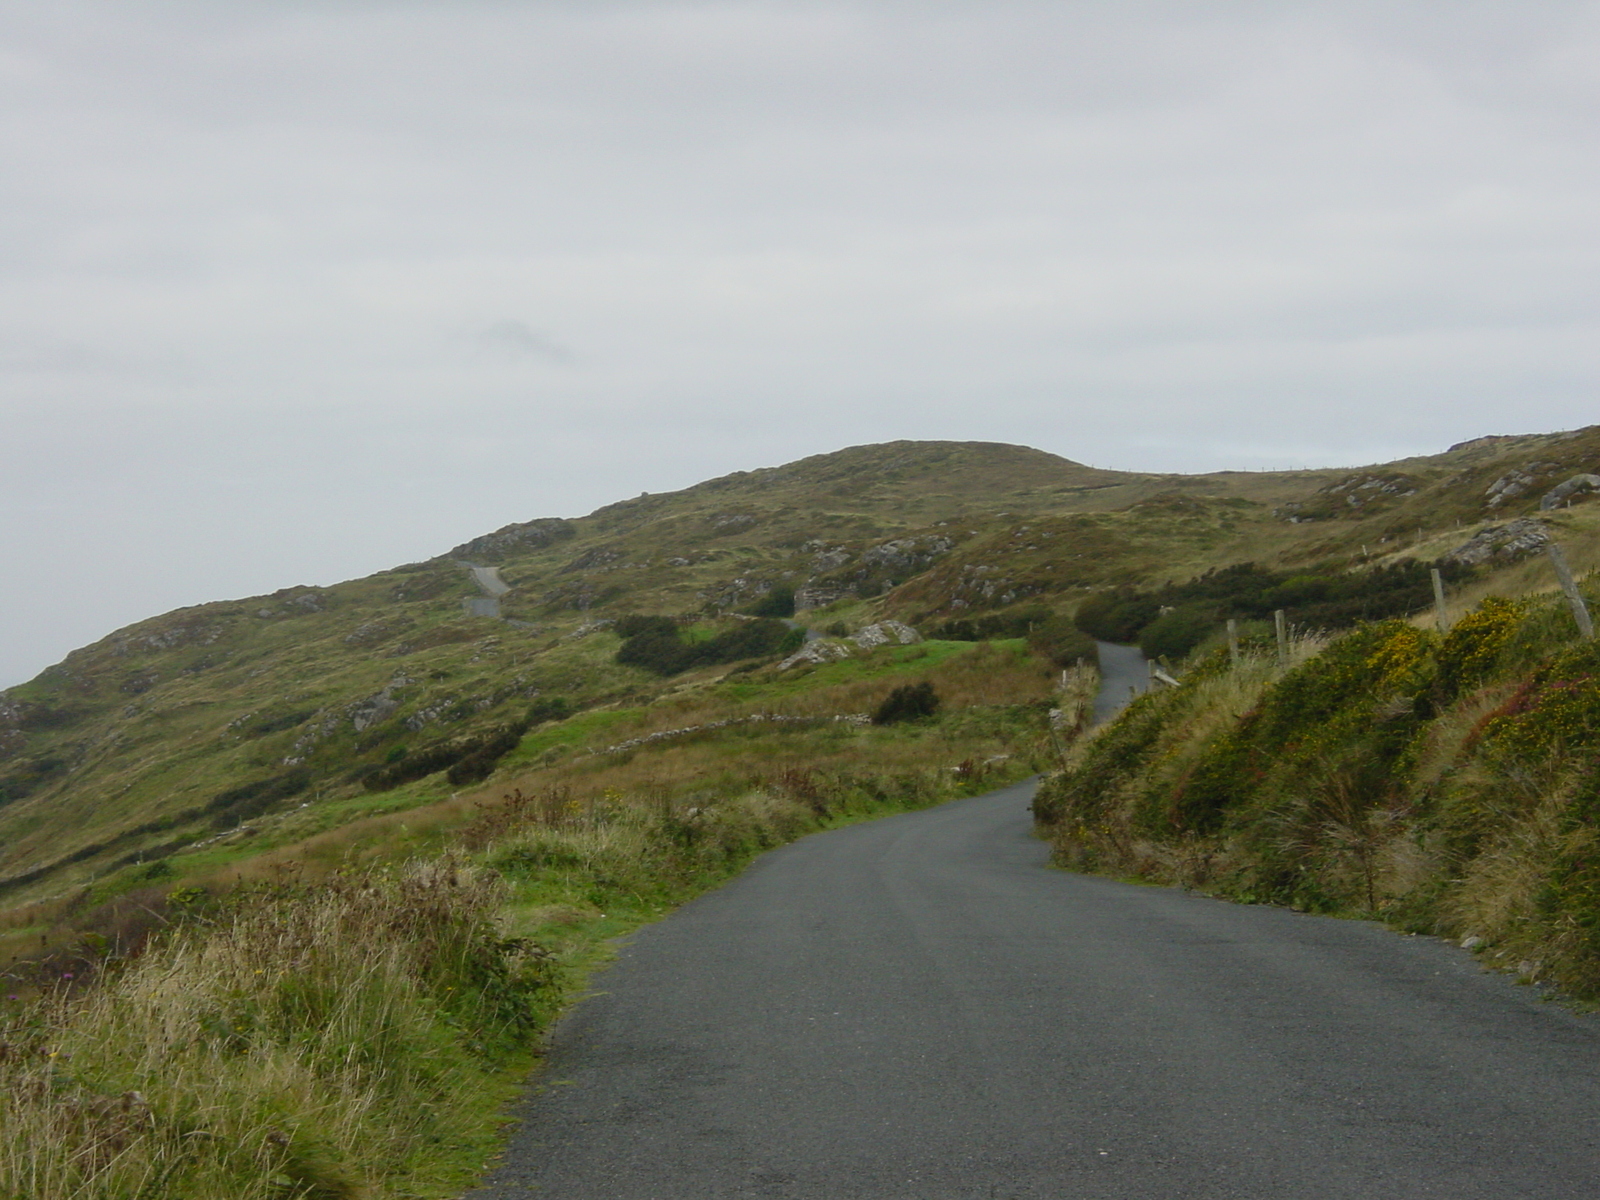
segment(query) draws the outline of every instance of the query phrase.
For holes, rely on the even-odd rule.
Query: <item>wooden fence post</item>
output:
[[[1580,632],[1585,639],[1593,639],[1595,635],[1593,621],[1583,597],[1577,586],[1563,552],[1558,543],[1551,541],[1546,544],[1546,549],[1555,571],[1560,586],[1569,604]]]
[[[1440,633],[1446,632],[1449,624],[1447,614],[1444,588],[1441,573],[1438,568],[1431,568],[1431,575],[1436,611],[1436,626]]]
[[[1274,611],[1274,617],[1277,647],[1277,663],[1281,667],[1287,664],[1287,631],[1285,610],[1279,609]]]
[[[1229,618],[1226,623],[1229,653],[1231,666],[1237,667],[1239,661],[1240,653],[1237,630],[1237,619]]]

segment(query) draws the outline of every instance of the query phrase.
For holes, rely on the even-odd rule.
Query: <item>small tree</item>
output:
[[[795,588],[785,585],[772,588],[762,600],[750,606],[747,610],[752,616],[785,619],[795,617]]]
[[[918,683],[902,685],[894,688],[879,706],[872,716],[872,723],[882,725],[934,716],[938,709],[940,700],[931,682],[923,681]]]

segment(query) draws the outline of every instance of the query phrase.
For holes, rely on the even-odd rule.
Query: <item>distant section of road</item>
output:
[[[1097,641],[1102,677],[1101,687],[1094,704],[1094,724],[1100,724],[1112,718],[1136,696],[1149,686],[1148,662],[1137,647]]]
[[[812,837],[767,855],[742,877],[639,933],[557,1032],[549,1062],[501,1169],[478,1197],[577,1200],[1405,1200],[1586,1200],[1600,1192],[1600,1028],[1479,967],[1454,946],[1375,927],[1052,871],[1026,817],[1032,788],[1025,786]]]
[[[470,571],[476,583],[488,596],[497,597],[503,596],[511,591],[511,586],[504,582],[499,573],[499,568],[469,565]]]
[[[503,620],[499,598],[511,591],[511,587],[500,577],[498,568],[462,563],[469,571],[475,583],[484,595],[466,598],[463,603],[464,610],[472,616]]]

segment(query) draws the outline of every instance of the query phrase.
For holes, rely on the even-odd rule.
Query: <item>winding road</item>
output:
[[[563,1021],[502,1165],[474,1198],[582,1200],[1222,1200],[1508,1200],[1522,1197],[1585,1200],[1600,1194],[1600,1026],[1480,968],[1470,955],[1436,939],[1400,936],[1368,923],[1327,919],[1056,871],[1029,826],[1030,783],[984,796],[806,838],[765,856],[741,877],[638,933],[596,980],[596,992]]]
[[[1093,723],[1097,725],[1111,718],[1134,698],[1150,686],[1148,661],[1136,646],[1097,641],[1101,683],[1094,704]]]

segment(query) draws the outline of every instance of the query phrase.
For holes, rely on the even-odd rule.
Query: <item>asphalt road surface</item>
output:
[[[765,856],[742,877],[639,933],[562,1025],[501,1170],[475,1197],[646,1200],[776,1197],[809,1200],[1202,1200],[1595,1198],[1600,1195],[1600,1026],[1482,969],[1456,947],[1375,927],[1075,875],[1046,867],[1044,846],[1029,835],[1027,784],[981,797],[811,837]]]
[[[1097,641],[1101,674],[1101,684],[1094,703],[1093,723],[1097,725],[1109,720],[1135,697],[1149,686],[1149,663],[1137,646]]]
[[[498,567],[490,566],[486,567],[469,564],[469,569],[475,582],[487,596],[499,597],[511,592],[511,587],[500,576]]]

